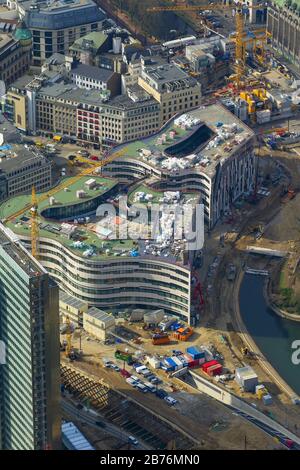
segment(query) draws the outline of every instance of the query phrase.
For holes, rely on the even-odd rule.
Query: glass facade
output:
[[[0,444],[0,449],[27,450],[37,450],[59,447],[60,424],[58,411],[59,395],[59,344],[58,321],[58,288],[49,278],[45,270],[39,270],[39,265],[35,263],[25,250],[5,236],[0,229],[0,338],[4,342],[6,351],[5,364],[0,365],[0,421],[1,425]]]

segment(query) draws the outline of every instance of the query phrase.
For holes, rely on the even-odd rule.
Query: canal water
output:
[[[264,290],[265,276],[246,274],[243,279],[240,290],[239,303],[241,316],[247,330],[259,348],[274,368],[290,387],[300,396],[300,365],[294,365],[291,358],[293,351],[291,346],[294,340],[300,340],[300,322],[295,322],[281,318],[267,306],[264,295]]]

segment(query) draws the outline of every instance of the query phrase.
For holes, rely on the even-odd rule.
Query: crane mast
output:
[[[156,12],[169,11],[187,12],[192,11],[201,11],[210,10],[214,11],[219,10],[224,11],[231,10],[235,10],[236,34],[235,38],[236,48],[235,58],[236,60],[236,73],[234,79],[237,89],[240,89],[242,85],[242,79],[245,73],[245,62],[246,64],[244,41],[245,37],[244,24],[244,14],[247,9],[260,9],[265,7],[265,5],[259,5],[253,6],[244,4],[241,2],[236,2],[229,5],[223,4],[190,5],[185,3],[178,3],[172,6],[157,6],[148,8],[147,11],[154,13]]]

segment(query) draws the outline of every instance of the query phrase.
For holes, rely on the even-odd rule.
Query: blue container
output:
[[[200,352],[196,347],[192,346],[191,346],[187,348],[186,347],[186,352],[191,355],[191,356],[199,353]]]
[[[173,358],[167,358],[166,357],[165,362],[171,369],[171,370],[175,370],[176,367],[177,369],[177,364],[171,359]]]
[[[178,356],[179,361],[180,360],[184,367],[187,367],[188,365],[188,363],[186,359],[182,356]]]
[[[198,359],[205,358],[205,352],[203,351],[199,351],[196,347],[192,346],[194,347],[188,347],[186,350],[187,353],[194,359]]]

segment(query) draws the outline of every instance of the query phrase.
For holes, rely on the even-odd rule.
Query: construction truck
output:
[[[116,350],[114,356],[115,354],[115,358],[126,362],[129,366],[130,365],[133,363],[133,358],[131,353],[125,352],[120,350]]]

